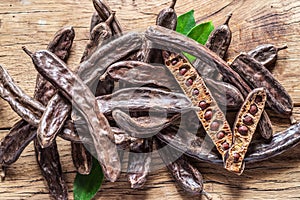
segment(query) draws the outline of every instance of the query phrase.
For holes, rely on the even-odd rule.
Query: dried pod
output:
[[[169,29],[174,30],[176,29],[177,21],[177,17],[176,13],[174,9],[176,2],[176,0],[172,0],[170,7],[166,8],[162,10],[161,10],[156,19],[156,25],[162,26]]]
[[[232,17],[232,13],[230,13],[227,17],[227,18],[224,24],[220,26],[217,27],[210,35],[207,42],[206,43],[206,47],[213,51],[223,59],[225,58],[226,54],[227,51],[230,45],[231,41],[232,34],[228,24],[231,17]]]
[[[102,22],[106,21],[102,19],[101,18],[98,14],[97,12],[94,12],[91,18],[90,25],[90,33],[91,33],[95,26]]]
[[[243,77],[243,78],[252,88],[265,87],[267,93],[268,99],[267,104],[271,109],[279,114],[283,117],[289,118],[292,114],[293,104],[292,100],[290,96],[284,88],[273,76],[266,68],[254,59],[245,53],[241,53],[240,55],[235,58],[232,62],[230,66]]]
[[[197,169],[196,167],[192,166],[182,154],[178,152],[169,146],[164,146],[164,145],[161,141],[157,140],[155,140],[159,154],[161,158],[167,167],[169,171],[174,178],[176,182],[182,189],[190,194],[197,195],[201,194],[203,190],[203,178],[201,174]]]
[[[127,171],[127,176],[132,188],[137,189],[143,187],[146,181],[146,177],[148,174],[150,170],[151,159],[151,155],[153,148],[153,142],[151,138],[149,139],[138,139],[131,143],[129,146],[130,151],[129,156]]]
[[[238,113],[234,124],[233,129],[234,134],[232,147],[229,149],[228,154],[225,159],[225,168],[229,170],[238,174],[242,173],[244,169],[244,158],[246,154],[249,145],[251,141],[257,125],[263,112],[267,98],[265,88],[258,88],[250,92]]]
[[[72,158],[74,165],[77,170],[77,172],[81,174],[85,174],[85,175],[90,173],[92,165],[92,156],[86,149],[84,145],[80,143],[76,143],[72,142],[71,144],[71,148]]]
[[[248,52],[248,55],[252,57],[257,61],[266,67],[266,68],[271,69],[274,67],[277,60],[278,55],[278,51],[288,48],[287,45],[285,45],[281,47],[277,47],[271,44],[264,44],[258,46],[254,49]]]
[[[221,155],[224,156],[232,144],[232,133],[229,125],[226,119],[224,114],[217,104],[211,93],[207,87],[205,83],[194,67],[189,63],[187,59],[180,55],[163,51],[163,56],[166,66],[174,76],[185,94],[189,97],[195,107],[198,107],[197,116],[199,120],[202,124],[209,137],[211,138]],[[217,136],[220,132],[224,133],[222,138]]]

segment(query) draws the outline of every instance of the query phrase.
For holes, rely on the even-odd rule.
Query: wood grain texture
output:
[[[195,0],[177,1],[176,10],[179,15],[194,8],[197,22],[212,20],[216,26],[224,22],[226,13],[233,12],[233,16],[230,22],[230,26],[233,33],[232,44],[229,49],[229,58],[232,58],[240,52],[250,50],[259,44],[266,43],[272,43],[280,46],[287,43],[289,49],[279,52],[279,59],[273,73],[283,85],[291,95],[296,107],[294,111],[296,119],[300,120],[300,82],[299,78],[300,70],[300,48],[298,47],[300,39],[300,2],[292,0],[281,1],[277,0],[246,0],[242,1],[226,0],[222,1],[210,0],[205,1]],[[22,89],[28,94],[33,95],[36,73],[30,59],[21,51],[21,46],[25,45],[31,50],[45,49],[54,34],[60,27],[72,25],[76,32],[74,44],[68,64],[73,68],[77,66],[87,41],[90,19],[93,9],[91,0],[7,0],[0,2],[0,64],[4,66]],[[232,174],[217,166],[197,162],[199,169],[203,174],[205,182],[205,190],[215,199],[300,199],[300,145],[277,157],[257,164],[247,165],[244,173],[240,177]],[[49,199],[47,188],[36,163],[32,143],[25,150],[19,160],[8,168],[6,180],[0,184],[0,198],[5,200],[12,199]],[[127,182],[125,172],[116,183],[105,182],[95,199],[199,199],[199,197],[191,197],[184,193],[174,182],[172,178],[165,168],[151,172],[144,189],[140,190],[132,190]],[[126,31],[143,31],[150,25],[154,24],[156,15],[161,9],[169,5],[170,0],[107,0],[113,10],[117,11],[117,16]],[[64,174],[70,190],[70,199],[72,199],[72,183],[75,176],[75,170],[72,166],[69,143],[59,139],[58,143]],[[19,118],[10,108],[6,102],[0,99],[0,138],[4,137],[8,130]],[[278,131],[288,127],[287,120],[272,118],[274,129]]]

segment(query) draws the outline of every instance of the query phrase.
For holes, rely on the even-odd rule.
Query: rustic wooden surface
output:
[[[250,0],[238,1],[226,0],[222,1],[210,0],[205,1],[195,0],[178,1],[176,7],[177,13],[181,14],[191,9],[195,9],[195,16],[198,21],[212,20],[216,26],[221,24],[229,12],[234,12],[230,24],[233,35],[233,40],[230,48],[229,57],[233,57],[242,51],[247,51],[259,44],[266,43],[273,43],[279,46],[287,43],[289,49],[280,52],[276,68],[272,71],[278,79],[292,96],[296,107],[294,111],[296,119],[300,120],[300,82],[299,78],[300,70],[300,48],[298,47],[300,39],[300,2],[293,0],[282,1],[278,0]],[[6,68],[18,84],[29,94],[33,94],[36,72],[30,60],[21,50],[21,46],[25,45],[32,50],[44,49],[53,35],[60,27],[70,25],[74,26],[76,34],[73,50],[68,64],[73,68],[77,65],[88,37],[90,17],[93,13],[92,0],[7,0],[0,2],[0,64]],[[264,162],[247,166],[243,175],[237,176],[227,172],[222,168],[204,163],[199,163],[199,169],[203,174],[205,182],[205,190],[215,199],[300,199],[300,147],[298,146],[281,155]],[[30,144],[23,153],[19,160],[8,168],[6,180],[0,184],[0,199],[49,199],[48,191],[36,163],[32,144]],[[132,190],[126,180],[125,174],[115,183],[104,183],[101,190],[94,199],[199,199],[199,197],[192,197],[185,194],[174,182],[167,171],[163,168],[150,174],[144,189],[140,190]],[[170,0],[107,0],[112,8],[117,11],[117,16],[126,31],[137,30],[145,30],[147,26],[154,24],[156,14],[169,4]],[[64,174],[69,187],[70,199],[72,199],[72,184],[75,174],[74,168],[71,161],[69,143],[59,139],[59,147]],[[6,102],[0,99],[0,139],[4,137],[8,130],[19,118],[10,108]],[[288,126],[287,122],[273,118],[275,131],[282,130]]]

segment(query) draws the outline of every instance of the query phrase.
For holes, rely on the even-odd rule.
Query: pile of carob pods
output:
[[[269,71],[275,65],[278,51],[287,47],[278,48],[269,44],[261,45],[249,52],[240,54],[229,62],[224,61],[231,39],[231,32],[228,25],[231,14],[227,16],[224,24],[217,27],[211,34],[205,46],[176,32],[177,16],[174,8],[175,0],[158,14],[155,26],[150,26],[144,33],[132,33],[122,34],[122,29],[114,13],[104,0],[92,0],[96,11],[91,19],[90,37],[78,68],[72,71],[66,64],[75,34],[72,27],[64,27],[56,33],[46,50],[32,52],[25,47],[22,48],[31,58],[38,74],[33,98],[25,94],[16,84],[4,68],[0,66],[0,95],[22,119],[16,123],[0,143],[0,161],[3,179],[7,167],[16,161],[26,146],[33,140],[38,164],[48,185],[51,197],[55,199],[68,199],[68,189],[63,177],[56,141],[57,136],[71,142],[73,163],[80,174],[90,174],[93,155],[99,161],[106,179],[114,183],[120,175],[122,155],[121,150],[129,152],[127,175],[132,188],[139,189],[145,184],[151,161],[151,152],[158,150],[160,157],[180,187],[187,192],[195,195],[203,193],[203,182],[201,174],[190,159],[217,164],[234,173],[239,174],[243,172],[245,164],[262,161],[277,155],[294,146],[300,141],[300,123],[296,123],[292,116],[293,103],[290,96]],[[269,115],[290,119],[292,126],[274,135]],[[188,53],[197,57],[191,64],[182,52]],[[214,146],[207,151],[208,146]]]

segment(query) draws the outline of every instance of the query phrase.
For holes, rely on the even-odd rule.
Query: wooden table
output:
[[[194,8],[196,19],[200,22],[211,20],[216,26],[224,22],[226,13],[233,12],[233,16],[230,22],[233,38],[229,53],[230,59],[242,51],[250,50],[259,44],[272,43],[280,46],[287,43],[289,49],[280,52],[276,67],[273,71],[274,75],[292,96],[295,105],[294,116],[300,121],[300,82],[299,78],[300,70],[300,48],[298,47],[300,39],[300,2],[293,0],[280,1],[276,0],[214,1],[186,0],[177,2],[176,9],[179,15]],[[36,72],[28,56],[23,53],[21,46],[25,45],[31,50],[45,49],[47,44],[57,30],[63,26],[72,25],[77,33],[68,66],[74,67],[78,64],[89,35],[89,22],[93,11],[92,0],[7,0],[0,2],[0,62],[9,72],[19,86],[23,88],[26,93],[32,95],[34,91]],[[300,148],[297,146],[283,154],[267,161],[246,166],[245,172],[240,176],[234,175],[217,166],[210,165],[205,163],[198,163],[199,169],[203,173],[205,184],[204,189],[215,199],[300,199]],[[36,163],[32,143],[25,150],[19,160],[8,168],[5,181],[0,184],[0,199],[49,199],[47,187],[40,173]],[[131,190],[124,172],[116,183],[105,182],[95,199],[197,199],[187,195],[177,186],[168,172],[164,168],[150,174],[144,189],[140,190]],[[146,27],[155,23],[156,14],[163,8],[169,5],[170,0],[150,0],[146,1],[138,0],[108,0],[113,10],[117,11],[117,16],[126,31],[144,31]],[[76,172],[71,161],[69,142],[58,139],[61,160],[65,177],[69,187],[70,199],[72,199],[72,183]],[[0,138],[3,138],[10,128],[19,118],[11,109],[5,101],[0,100]],[[283,130],[289,126],[288,121],[272,118],[275,131]]]

